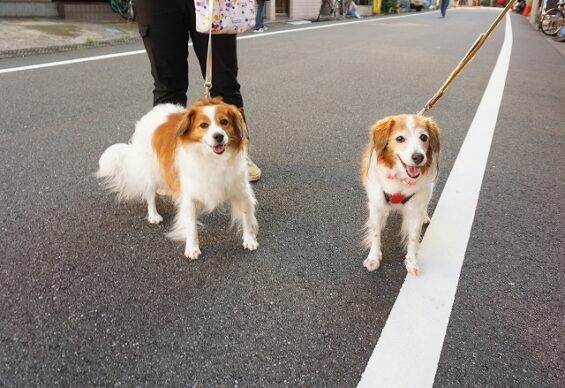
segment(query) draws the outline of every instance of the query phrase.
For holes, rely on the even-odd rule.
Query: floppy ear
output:
[[[440,130],[436,122],[432,118],[428,118],[426,122],[427,128],[429,135],[429,148],[432,154],[439,154],[440,150]]]
[[[394,118],[390,116],[380,120],[371,127],[371,131],[374,149],[376,150],[378,154],[381,154],[386,148],[391,131],[392,127],[394,126],[395,122]]]
[[[228,109],[228,113],[232,122],[233,122],[234,128],[238,135],[241,140],[247,140],[249,137],[248,128],[245,121],[243,114],[243,108],[239,109],[233,105],[229,105]]]
[[[176,135],[178,137],[184,135],[184,134],[189,132],[193,125],[194,120],[196,115],[196,110],[190,107],[184,115],[177,128]]]

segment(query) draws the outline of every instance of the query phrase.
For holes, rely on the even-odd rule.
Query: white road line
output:
[[[280,31],[268,32],[260,34],[252,34],[240,36],[236,39],[242,40],[267,37],[268,36],[276,35],[321,29],[347,26],[357,24],[376,22],[417,16],[429,14],[430,13],[420,13],[414,14],[388,17],[384,18],[373,18],[369,19],[331,24],[327,24],[308,27],[298,28]],[[24,66],[2,69],[0,69],[0,74],[39,69],[44,68],[67,65],[86,62],[109,59],[145,53],[145,50],[136,50],[132,51],[112,54],[88,57],[74,59],[62,61],[53,62]],[[193,45],[189,42],[189,46]]]
[[[358,388],[393,387],[432,387],[445,337],[472,225],[505,84],[512,46],[512,30],[509,16],[507,16],[504,41],[497,61],[484,94],[441,196],[423,240],[419,254],[423,274],[418,277],[407,276],[359,384]]]
[[[0,74],[16,72],[51,67],[66,65],[84,62],[94,61],[108,59],[145,53],[145,50],[135,50],[137,51],[132,51],[112,54],[80,58],[69,60],[53,62],[24,66],[16,67],[12,68],[0,69]]]

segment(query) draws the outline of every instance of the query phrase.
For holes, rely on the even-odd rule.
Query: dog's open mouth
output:
[[[410,166],[404,163],[400,157],[398,155],[398,157],[405,169],[407,174],[410,178],[415,179],[419,177],[421,172],[421,167],[415,166]]]
[[[225,149],[225,144],[218,144],[214,146],[213,145],[212,149],[215,154],[220,155],[224,153]]]

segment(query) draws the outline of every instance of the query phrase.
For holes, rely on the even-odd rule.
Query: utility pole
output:
[[[529,21],[531,24],[535,24],[538,11],[538,10],[540,6],[540,0],[533,0],[532,2],[531,9],[529,17]]]

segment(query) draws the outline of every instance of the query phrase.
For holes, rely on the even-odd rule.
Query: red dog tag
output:
[[[396,194],[389,195],[389,201],[394,204],[402,203],[406,198],[406,196],[400,193],[396,193]]]

